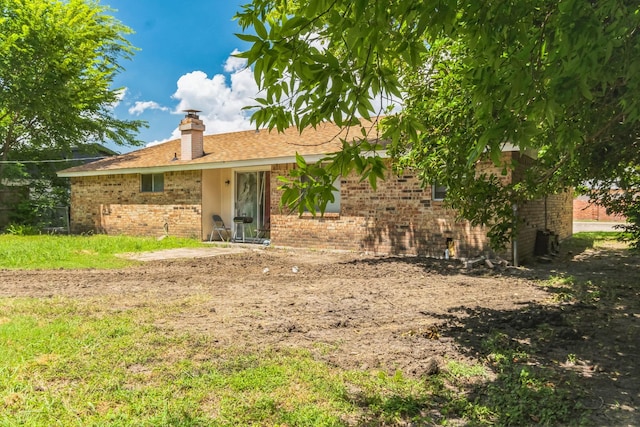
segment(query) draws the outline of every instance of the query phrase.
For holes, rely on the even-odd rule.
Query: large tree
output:
[[[121,69],[118,61],[130,58],[134,49],[124,37],[132,31],[112,16],[108,9],[91,0],[0,0],[0,160],[6,160],[12,153],[26,149],[54,150],[63,153],[71,153],[71,147],[107,140],[120,144],[137,145],[136,134],[143,122],[121,120],[114,117],[113,106],[119,101],[120,89],[112,87],[114,78]],[[0,177],[4,165],[0,161]]]
[[[447,201],[473,223],[491,225],[494,244],[499,245],[514,233],[512,204],[550,194],[560,188],[589,184],[593,199],[617,211],[637,211],[640,165],[640,6],[636,0],[502,0],[498,1],[442,0],[312,0],[301,2],[286,0],[255,0],[236,15],[240,23],[253,31],[239,36],[253,45],[243,55],[254,68],[255,76],[264,94],[253,117],[258,126],[281,129],[292,124],[302,128],[330,119],[343,126],[358,124],[356,117],[372,118],[385,113],[378,136],[390,143],[387,147],[396,168],[413,168],[427,185],[435,181],[448,186]],[[311,179],[301,180],[305,188],[290,180],[285,202],[293,204],[328,193],[308,190],[309,182],[330,183],[335,175],[354,169],[372,182],[381,175],[375,146],[347,143],[328,169],[300,164]],[[502,186],[499,175],[483,173],[479,166],[487,160],[507,169],[515,165],[499,156],[506,143],[538,158],[518,184]],[[613,184],[626,191],[627,198],[612,199],[608,190]],[[393,100],[403,100],[399,113],[384,108]],[[316,206],[316,199],[304,203]]]

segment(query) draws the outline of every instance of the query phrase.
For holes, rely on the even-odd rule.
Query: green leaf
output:
[[[304,170],[307,168],[307,164],[304,158],[304,157],[297,153],[296,154],[296,163],[300,169]]]
[[[265,40],[268,38],[268,34],[265,26],[261,20],[257,18],[253,20],[253,28],[255,29],[256,33],[260,39]],[[251,40],[246,40],[249,41]]]
[[[241,40],[247,42],[254,43],[260,41],[260,38],[254,35],[250,34],[239,33],[235,33],[235,36]]]
[[[585,98],[589,100],[593,100],[593,95],[590,89],[586,83],[583,79],[581,79],[578,85],[581,93]]]

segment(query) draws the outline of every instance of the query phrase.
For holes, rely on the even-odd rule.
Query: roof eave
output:
[[[67,172],[63,171],[58,172],[58,176],[64,178],[131,174],[147,174],[180,171],[206,170],[213,169],[261,167],[277,164],[282,164],[295,163],[296,159],[294,155],[286,157],[232,161],[227,161],[208,163],[194,163],[170,165],[146,167],[127,168],[84,171],[71,171]],[[319,161],[327,156],[327,154],[319,155],[307,155],[303,156],[307,162],[312,162]]]

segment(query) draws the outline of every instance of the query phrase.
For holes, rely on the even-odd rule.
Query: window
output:
[[[445,198],[447,191],[447,186],[443,185],[440,184],[436,182],[432,187],[432,199],[435,200],[442,200]]]
[[[334,195],[334,202],[329,202],[326,207],[325,213],[340,213],[341,195],[340,188],[341,190],[341,178],[339,177],[334,181],[333,186],[337,189],[331,193]]]
[[[141,174],[141,192],[164,192],[164,174],[159,173],[157,174]]]
[[[335,189],[331,192],[335,200],[333,202],[329,201],[326,206],[324,213],[335,213],[340,214],[341,198],[341,177],[338,177],[332,184]],[[308,179],[305,177],[300,177],[303,182]],[[316,205],[317,212],[319,213],[319,209]]]

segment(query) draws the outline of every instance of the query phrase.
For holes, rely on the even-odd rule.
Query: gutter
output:
[[[194,163],[144,167],[136,167],[116,169],[112,169],[81,171],[61,171],[56,174],[62,178],[78,177],[135,174],[139,173],[143,174],[179,171],[210,170],[214,169],[241,168],[253,167],[295,163],[296,159],[295,156],[285,157],[261,159],[256,159],[236,161],[208,163]],[[313,162],[318,161],[328,156],[324,153],[323,155],[303,156],[307,161]]]
[[[90,170],[80,171],[61,171],[56,174],[63,178],[113,175],[134,174],[141,174],[160,173],[178,171],[210,170],[217,169],[260,167],[283,164],[296,164],[296,157],[294,156],[246,160],[194,163],[172,164],[160,166],[140,167],[136,167],[116,169]],[[312,163],[319,161],[334,153],[324,153],[326,154],[303,155],[304,160]],[[383,158],[388,158],[386,151],[380,151],[376,153]],[[374,154],[366,154],[366,156],[370,156]]]

